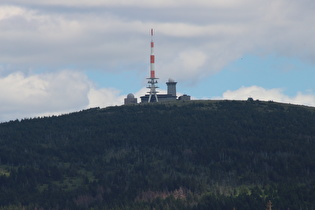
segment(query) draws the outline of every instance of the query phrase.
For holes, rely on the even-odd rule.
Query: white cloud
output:
[[[96,68],[106,71],[116,71],[125,66],[147,63],[148,46],[149,38],[148,30],[153,26],[156,30],[156,49],[158,62],[163,63],[163,68],[159,69],[162,75],[172,69],[181,69],[181,65],[173,66],[180,61],[183,54],[191,54],[190,64],[192,59],[201,59],[198,55],[202,53],[203,62],[199,61],[200,65],[191,66],[185,80],[192,79],[197,80],[200,75],[210,75],[222,69],[225,65],[247,53],[270,53],[296,57],[314,62],[315,52],[315,43],[313,39],[315,31],[311,26],[315,20],[313,13],[314,3],[307,0],[297,1],[290,0],[268,1],[259,0],[254,2],[249,0],[233,1],[204,0],[190,1],[146,1],[140,0],[102,1],[98,0],[66,1],[34,1],[30,0],[16,1],[11,0],[6,3],[13,6],[0,6],[1,15],[0,20],[0,44],[2,48],[0,55],[0,63],[11,64],[49,66],[74,66],[79,69]],[[56,4],[59,7],[49,7]]]
[[[26,75],[21,72],[16,72],[0,78],[0,99],[1,103],[0,110],[0,120],[1,122],[13,119],[65,113],[76,111],[92,107],[104,107],[112,105],[121,105],[124,97],[119,95],[119,91],[109,88],[97,89],[87,77],[81,73],[70,71],[61,71],[54,73],[46,73],[35,75]]]
[[[260,87],[256,86],[253,86],[249,87],[242,87],[236,90],[229,90],[223,93],[222,97],[220,97],[221,99],[236,100],[245,100],[249,98],[250,97],[256,100],[256,99],[266,101],[273,101],[286,103],[297,104],[302,105],[315,106],[315,95],[311,94],[297,93],[296,96],[291,97],[284,94],[282,89],[267,89]]]
[[[118,90],[110,88],[105,88],[99,89],[91,88],[88,94],[89,103],[88,107],[97,107],[101,106],[104,107],[118,105],[122,105],[126,96],[122,95],[118,95],[121,93]]]
[[[16,16],[21,15],[25,12],[24,11],[22,8],[11,6],[2,6],[4,7],[0,7],[0,21],[1,21],[5,19],[7,19],[13,16]]]
[[[207,55],[205,55],[203,51],[193,50],[188,50],[190,51],[186,51],[179,53],[177,57],[169,63],[163,65],[159,65],[157,66],[161,66],[161,70],[162,71],[158,70],[158,77],[159,77],[163,80],[167,80],[170,78],[175,78],[178,80],[185,81],[191,81],[188,83],[192,83],[197,81],[195,80],[203,76],[202,68],[205,64],[206,63]]]

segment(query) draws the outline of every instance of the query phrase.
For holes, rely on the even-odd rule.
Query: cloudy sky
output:
[[[250,97],[261,100],[270,100],[282,102],[315,106],[315,26],[315,0],[197,0],[193,1],[183,0],[47,0],[0,0],[0,122],[31,117],[64,113],[95,107],[103,107],[121,104],[128,93],[133,93],[138,97],[145,93],[146,79],[149,75],[150,29],[155,28],[156,75],[160,78],[159,85],[163,91],[166,87],[165,83],[169,78],[176,79],[178,92],[188,94],[197,99],[246,99]]]

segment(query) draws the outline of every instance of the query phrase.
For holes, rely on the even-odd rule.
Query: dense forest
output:
[[[266,209],[266,204],[271,201],[273,210],[302,209],[315,210],[315,108],[270,102],[248,100],[246,101],[189,101],[166,103],[142,104],[91,109],[65,115],[12,121],[0,124],[0,209],[151,209],[210,209],[239,210]]]

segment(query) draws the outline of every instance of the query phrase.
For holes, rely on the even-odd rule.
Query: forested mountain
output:
[[[12,121],[0,124],[0,209],[179,209],[237,209],[241,210],[266,209],[266,204],[270,199],[274,209],[315,209],[315,108],[294,105],[249,100],[247,101],[199,101],[147,104],[91,109],[65,115]]]

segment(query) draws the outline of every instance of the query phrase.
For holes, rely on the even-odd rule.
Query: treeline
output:
[[[53,209],[219,209],[265,209],[267,201],[272,201],[274,209],[315,209],[315,108],[269,102],[251,101],[191,101],[179,103],[167,103],[112,107],[102,109],[96,108],[60,116],[28,119],[0,124],[0,205],[4,209],[34,208]]]

